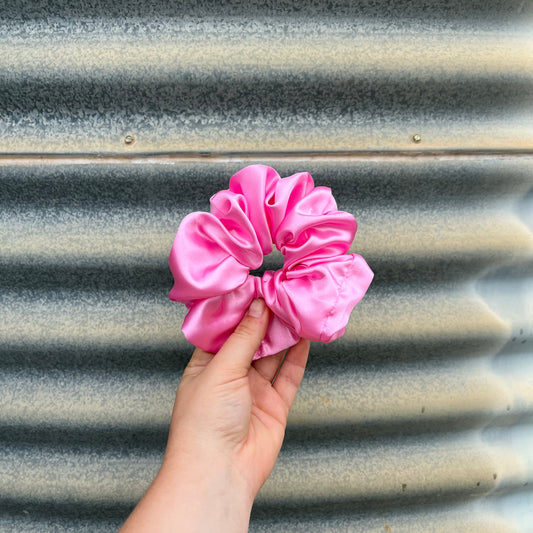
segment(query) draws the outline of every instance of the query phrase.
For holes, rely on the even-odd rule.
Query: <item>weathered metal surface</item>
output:
[[[185,309],[166,299],[172,282],[166,261],[179,220],[192,210],[207,210],[210,195],[225,187],[232,173],[253,161],[272,165],[283,175],[308,169],[318,184],[331,187],[341,209],[354,213],[360,225],[353,250],[364,255],[377,275],[369,293],[353,313],[346,335],[331,345],[312,345],[309,367],[293,409],[282,454],[253,511],[251,531],[472,532],[533,532],[533,2],[316,2],[186,3],[94,0],[78,6],[62,0],[34,3],[4,0],[0,20],[0,532],[115,531],[156,473],[163,453],[175,388],[191,350],[179,330]],[[264,268],[279,268],[280,255],[265,257]]]
[[[297,9],[285,2],[216,5],[188,3],[98,0],[82,7],[60,0],[28,7],[15,0],[5,1],[0,20],[0,151],[11,153],[92,153],[274,151],[431,150],[530,149],[533,143],[533,9],[530,1],[492,2],[387,2],[302,2]]]
[[[533,252],[531,229],[533,157],[472,159],[395,157],[390,160],[269,160],[283,175],[307,168],[321,185],[331,186],[341,208],[357,213],[360,229],[353,249],[365,255],[376,272],[375,284],[353,314],[346,336],[330,345],[313,345],[309,368],[291,415],[286,444],[275,471],[257,501],[252,531],[360,531],[423,531],[430,522],[435,531],[529,531],[530,510],[514,502],[531,496],[527,484],[533,482],[532,428],[533,408],[532,308],[533,284],[529,275]],[[126,164],[7,165],[0,167],[1,214],[1,372],[0,424],[2,432],[0,527],[8,530],[52,531],[54,520],[65,530],[113,530],[153,477],[162,456],[175,387],[191,350],[178,330],[185,310],[166,300],[171,281],[166,259],[180,218],[193,209],[207,209],[210,195],[227,185],[227,177],[250,161]],[[273,254],[264,263],[275,269],[281,259]]]

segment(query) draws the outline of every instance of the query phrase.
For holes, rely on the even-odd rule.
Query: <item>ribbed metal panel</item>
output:
[[[0,532],[115,531],[153,478],[162,459],[175,388],[192,350],[179,330],[185,309],[167,300],[172,281],[166,260],[181,217],[194,210],[207,210],[209,197],[226,186],[231,174],[254,161],[271,165],[284,176],[307,169],[318,184],[331,187],[341,209],[354,213],[360,225],[353,250],[363,254],[377,275],[367,295],[354,311],[345,337],[329,345],[313,345],[308,369],[293,409],[282,454],[253,511],[251,532],[533,532],[533,2],[262,2],[198,3],[94,1],[75,7],[65,1],[26,3],[6,0],[0,20]],[[265,258],[264,268],[278,268],[282,258],[274,254]]]

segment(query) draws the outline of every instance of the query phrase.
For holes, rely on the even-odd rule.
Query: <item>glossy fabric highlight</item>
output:
[[[267,334],[253,359],[277,353],[297,343],[301,336],[313,341],[330,342],[343,335],[352,310],[364,295],[374,275],[363,258],[355,254],[346,255],[355,235],[357,223],[351,214],[339,210],[329,188],[315,187],[311,176],[304,172],[282,179],[274,169],[263,165],[253,165],[243,169],[231,178],[228,190],[220,191],[211,198],[211,213],[197,212],[189,214],[181,223],[170,253],[169,263],[175,282],[169,296],[171,300],[185,303],[189,310],[182,328],[187,340],[208,352],[216,353],[244,316],[252,300],[261,296],[272,312]],[[284,256],[284,267],[278,271],[266,271],[262,278],[249,275],[249,271],[260,267],[264,256],[272,251],[274,243]]]

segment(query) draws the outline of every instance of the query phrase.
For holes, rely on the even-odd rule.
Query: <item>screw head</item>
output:
[[[420,135],[418,134],[414,134],[412,138],[413,142],[418,143],[420,143],[422,139]]]
[[[136,140],[134,136],[130,134],[127,134],[124,139],[124,143],[127,145],[131,145],[135,143],[135,139]]]

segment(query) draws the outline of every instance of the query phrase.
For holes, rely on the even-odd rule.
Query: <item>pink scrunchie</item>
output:
[[[171,300],[185,303],[189,310],[182,328],[186,338],[193,344],[208,352],[216,353],[241,321],[253,299],[261,296],[272,312],[266,336],[253,359],[277,353],[297,343],[300,337],[315,341],[330,342],[343,335],[352,309],[364,295],[372,280],[373,274],[364,259],[356,254],[346,255],[355,235],[357,223],[351,214],[339,210],[329,188],[315,187],[310,173],[303,172],[282,179],[274,169],[263,165],[253,165],[242,169],[230,179],[229,189],[218,192],[210,199],[211,213],[193,212],[182,220],[170,253],[169,263],[175,282],[169,296]],[[285,257],[283,268],[277,271],[266,271],[262,278],[249,275],[249,271],[260,267],[264,256],[272,251],[274,244]]]

